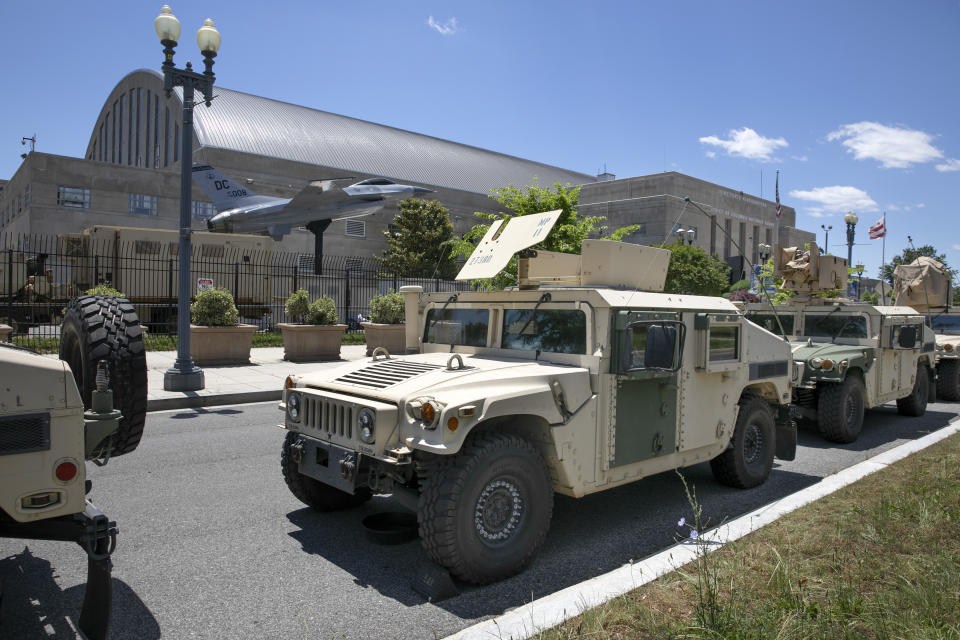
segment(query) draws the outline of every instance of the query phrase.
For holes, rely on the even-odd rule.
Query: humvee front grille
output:
[[[320,398],[306,394],[302,396],[303,406],[303,413],[302,422],[307,426],[329,436],[338,436],[342,438],[352,439],[352,430],[354,422],[354,408],[352,404],[338,402],[325,398]]]
[[[50,450],[50,418],[49,413],[35,413],[0,417],[0,455],[7,455]]]
[[[346,375],[340,377],[335,381],[372,388],[381,389],[394,385],[434,369],[439,369],[442,365],[406,361],[399,359],[391,359],[382,361]]]

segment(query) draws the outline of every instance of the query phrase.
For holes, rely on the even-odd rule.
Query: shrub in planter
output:
[[[199,366],[249,363],[250,350],[252,346],[252,337],[256,330],[254,325],[238,325],[239,314],[233,298],[229,291],[223,288],[199,291],[191,308],[190,351],[191,357]]]
[[[288,317],[296,322],[278,324],[282,334],[284,347],[284,359],[291,361],[304,361],[338,359],[343,335],[347,325],[337,324],[338,318],[334,302],[331,297],[323,296],[310,303],[308,291],[301,289],[291,294],[284,307]]]
[[[369,303],[371,314],[370,322],[361,323],[364,328],[367,346],[367,355],[370,356],[377,347],[384,347],[392,354],[403,354],[406,349],[406,341],[405,328],[403,324],[405,316],[405,302],[402,294],[398,292],[391,292],[384,295],[375,297]]]
[[[85,291],[85,295],[100,295],[111,296],[121,298],[126,298],[125,294],[112,287],[110,283],[106,282],[97,285]]]

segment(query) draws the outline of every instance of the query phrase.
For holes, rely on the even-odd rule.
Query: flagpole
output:
[[[780,217],[779,186],[779,170],[777,170],[775,191],[776,195],[777,212],[775,222],[775,247],[780,245],[779,229],[780,231]]]
[[[885,212],[884,210],[882,218],[884,226],[884,235],[882,236],[881,281],[881,305],[886,306],[885,295],[885,241],[886,233]]]

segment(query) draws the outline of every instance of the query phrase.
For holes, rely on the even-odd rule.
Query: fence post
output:
[[[293,289],[291,293],[296,291],[299,289],[298,282],[298,264],[295,263],[293,267]]]
[[[345,311],[347,323],[349,326],[350,316],[351,299],[350,280],[350,272],[349,268],[344,269],[345,279]]]
[[[95,254],[94,259],[94,279],[93,286],[97,286],[100,282],[99,269],[99,256]]]
[[[8,250],[8,322],[12,327],[13,323],[13,298],[14,294],[13,285],[13,248],[9,249]]]
[[[176,308],[176,302],[174,298],[173,291],[174,276],[173,272],[174,258],[168,258],[168,305],[169,311],[167,323],[167,329],[168,333],[172,333],[173,323],[173,312]]]
[[[234,296],[235,300],[240,300],[239,283],[239,271],[240,263],[235,261],[234,268]]]

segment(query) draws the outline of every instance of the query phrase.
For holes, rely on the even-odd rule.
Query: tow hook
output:
[[[292,443],[289,449],[291,457],[298,466],[302,463],[304,451],[304,443],[303,438],[299,438],[293,443]]]
[[[355,473],[357,468],[358,456],[357,452],[349,452],[339,461],[340,470],[340,474],[343,479],[349,480],[353,479]]]

